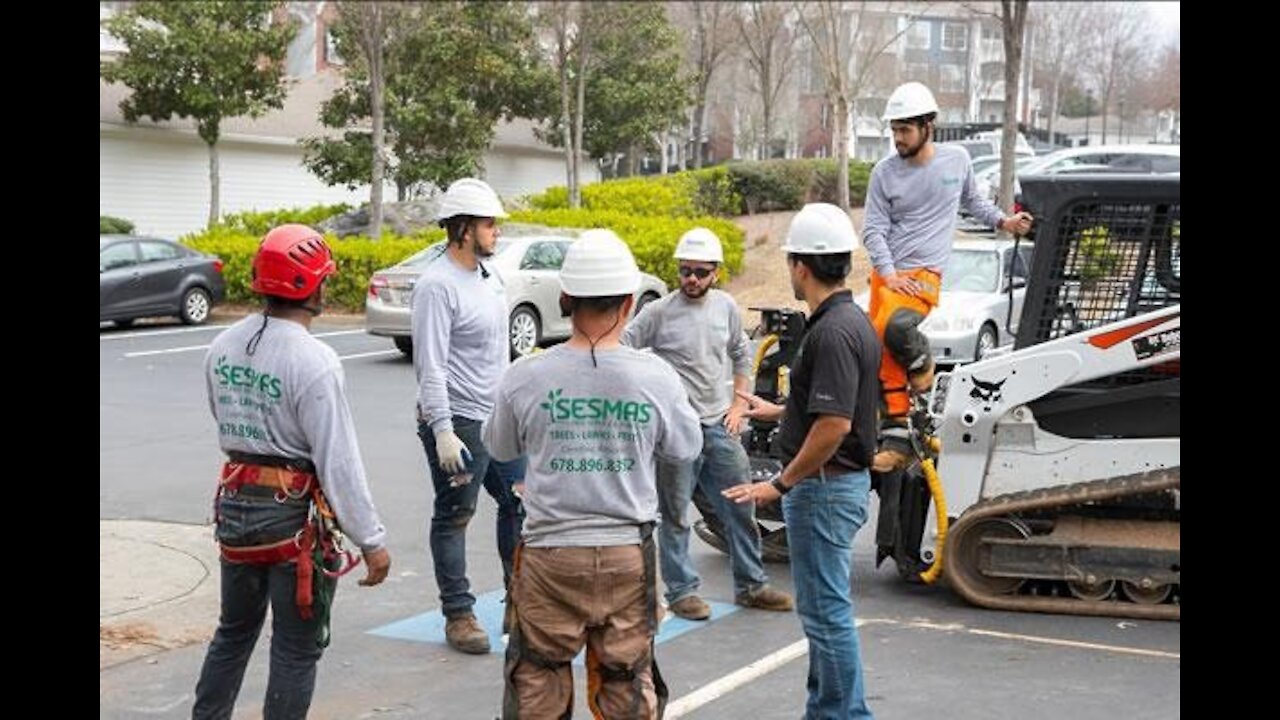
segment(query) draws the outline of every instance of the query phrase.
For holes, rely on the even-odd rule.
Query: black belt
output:
[[[258,465],[296,470],[311,474],[316,474],[315,466],[310,460],[299,458],[288,458],[277,456],[265,455],[229,450],[227,454],[229,459],[234,463]]]

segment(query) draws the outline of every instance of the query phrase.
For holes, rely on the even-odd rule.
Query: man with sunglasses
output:
[[[627,326],[622,342],[637,348],[649,348],[675,368],[701,421],[704,449],[692,462],[674,463],[659,459],[657,467],[659,510],[662,520],[658,533],[660,562],[669,607],[677,616],[695,621],[710,618],[711,608],[698,594],[701,581],[688,553],[690,523],[687,515],[695,484],[699,483],[725,524],[737,603],[743,606],[784,612],[793,608],[792,596],[769,586],[763,563],[754,506],[726,501],[721,492],[749,477],[749,460],[739,438],[747,403],[734,395],[751,391],[751,355],[738,307],[729,294],[713,288],[724,256],[719,238],[709,229],[698,227],[683,234],[673,254],[679,265],[680,290],[650,304]]]

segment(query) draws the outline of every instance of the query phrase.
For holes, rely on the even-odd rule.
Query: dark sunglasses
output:
[[[692,275],[700,280],[709,277],[714,271],[715,269],[686,267],[679,267],[679,277],[686,278]]]

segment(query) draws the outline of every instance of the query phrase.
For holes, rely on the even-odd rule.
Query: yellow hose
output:
[[[777,334],[770,334],[763,339],[757,350],[752,370],[753,375],[758,374],[758,370],[764,359],[767,352],[772,345],[777,343],[779,338]]]
[[[928,458],[922,461],[921,466],[925,476],[935,508],[937,519],[937,536],[934,561],[927,570],[920,574],[922,581],[928,584],[933,584],[942,573],[942,561],[948,527],[948,518],[945,498],[943,489],[932,459]]]

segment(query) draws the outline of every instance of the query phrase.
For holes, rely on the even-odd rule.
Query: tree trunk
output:
[[[569,194],[570,207],[577,207],[573,201],[576,184],[574,156],[574,148],[572,140],[572,120],[568,62],[567,41],[562,35],[559,40],[561,44],[559,60],[559,70],[561,105],[561,130],[562,142],[566,167],[566,184]]]
[[[570,207],[575,208],[581,207],[581,183],[580,164],[583,147],[585,88],[589,49],[587,40],[585,36],[584,28],[580,27],[579,34],[578,71],[576,79],[576,105],[573,110],[574,124],[573,175],[573,185],[570,190]]]
[[[1004,74],[1005,89],[1004,98],[1004,123],[1001,141],[1001,162],[999,198],[1003,209],[1010,210],[1014,204],[1013,191],[1014,161],[1017,129],[1017,95],[1022,59],[1023,37],[1028,0],[1002,0],[1002,20],[1003,44],[1005,53]]]
[[[704,122],[706,106],[704,102],[700,102],[694,109],[691,146],[691,150],[693,157],[693,167],[696,169],[701,169],[703,165],[702,137],[704,132]],[[705,89],[702,95],[705,98]]]
[[[386,165],[384,147],[385,138],[384,75],[383,54],[384,50],[382,5],[374,2],[370,10],[370,25],[366,31],[370,34],[366,37],[371,87],[372,140],[373,146],[369,236],[376,240],[382,237],[383,205],[383,190]]]
[[[660,174],[664,175],[668,174],[668,151],[670,132],[665,131],[656,137],[660,150]]]
[[[836,204],[847,213],[850,205],[849,196],[848,139],[848,100],[842,92],[833,99],[833,158],[836,164],[837,171]]]
[[[216,142],[208,143],[209,153],[210,199],[208,224],[211,228],[220,218],[220,181],[219,158]]]
[[[1061,85],[1061,72],[1057,72],[1055,76],[1051,89],[1051,96],[1050,109],[1048,121],[1048,140],[1051,145],[1056,145],[1054,131],[1059,104],[1059,96]]]

